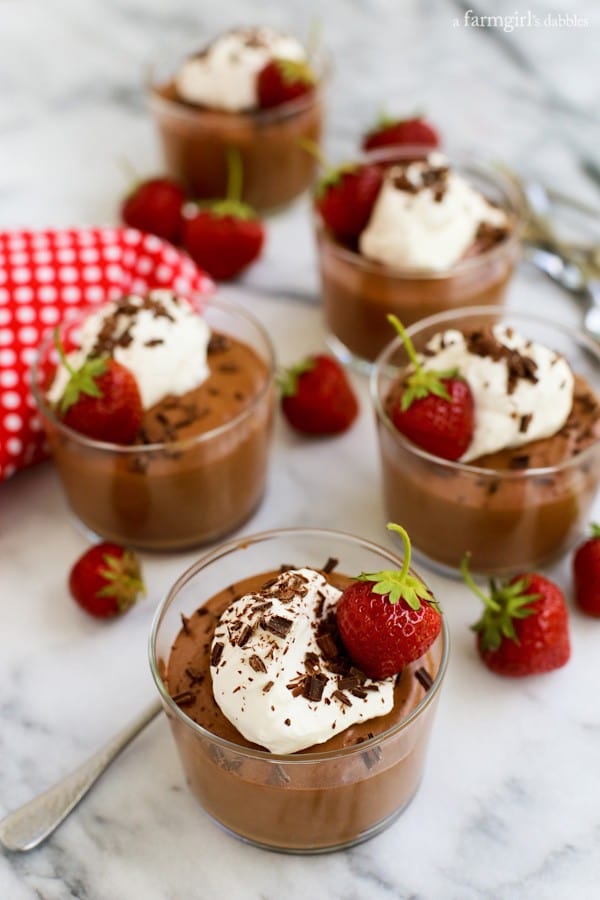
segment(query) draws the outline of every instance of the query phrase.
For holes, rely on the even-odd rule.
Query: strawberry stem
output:
[[[591,523],[590,528],[591,532],[591,536],[595,538],[600,538],[600,526],[596,523]]]
[[[335,169],[326,157],[317,143],[310,139],[304,137],[299,139],[299,146],[316,159],[324,170],[324,178],[332,174],[336,171]]]
[[[386,317],[397,332],[401,339],[411,362],[417,374],[421,374],[422,370],[422,366],[419,360],[412,342],[405,328],[397,316],[390,314]]]
[[[234,147],[228,147],[227,152],[227,158],[228,176],[226,201],[237,203],[241,201],[243,181],[243,169],[241,157],[238,149]]]
[[[464,581],[474,594],[479,597],[487,608],[495,612],[499,612],[501,608],[500,604],[495,601],[493,597],[497,592],[496,586],[491,582],[491,596],[486,595],[476,584],[468,568],[470,553],[465,553],[461,561],[460,571]]]
[[[404,528],[394,523],[389,523],[385,526],[388,530],[393,531],[400,535],[403,543],[404,549],[403,557],[404,561],[400,573],[400,579],[404,579],[408,572],[410,566],[411,556],[411,544],[408,534]]]
[[[53,332],[53,340],[62,364],[67,370],[72,377],[76,374],[74,369],[69,362],[61,339],[59,327],[56,327]]]

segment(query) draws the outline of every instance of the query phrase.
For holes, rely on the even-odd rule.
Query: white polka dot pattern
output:
[[[133,291],[143,293],[157,287],[170,288],[189,298],[210,293],[213,289],[212,281],[182,253],[158,238],[132,229],[105,228],[101,229],[59,230],[36,232],[0,232],[0,482],[22,468],[47,458],[49,451],[29,386],[29,371],[40,342],[47,331],[83,307],[102,303]]]

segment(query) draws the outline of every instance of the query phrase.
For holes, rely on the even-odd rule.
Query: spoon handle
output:
[[[27,851],[36,847],[51,834],[77,805],[100,776],[125,747],[153,720],[162,708],[161,702],[157,700],[144,710],[138,717],[122,730],[102,748],[74,771],[47,790],[30,801],[7,815],[0,822],[0,843],[7,849],[13,851]]]

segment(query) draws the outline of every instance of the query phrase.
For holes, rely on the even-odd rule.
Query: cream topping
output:
[[[168,395],[181,395],[199,386],[208,376],[207,350],[210,337],[210,329],[206,322],[187,301],[166,290],[154,290],[146,297],[131,295],[102,306],[90,314],[81,325],[78,334],[79,349],[69,353],[67,358],[72,368],[78,369],[89,356],[109,355],[132,372],[138,384],[144,409],[148,409]],[[60,401],[70,376],[62,362],[58,367],[47,397],[53,405]]]
[[[323,742],[353,724],[389,713],[393,707],[394,677],[376,682],[362,676],[352,690],[348,678],[334,672],[323,626],[334,610],[341,592],[320,573],[307,567],[284,572],[259,592],[236,599],[221,616],[212,642],[211,673],[215,701],[232,724],[249,740],[275,753],[292,753]]]
[[[184,62],[175,78],[176,88],[181,98],[192,103],[233,112],[253,109],[258,106],[257,77],[261,69],[273,58],[279,58],[300,61],[306,60],[305,50],[295,38],[266,27],[262,28],[233,30],[220,36],[201,53],[191,57]]]
[[[475,242],[479,228],[483,223],[495,228],[506,228],[507,218],[504,211],[492,205],[460,175],[449,169],[447,160],[442,154],[434,152],[425,159],[390,167],[387,171],[369,220],[359,239],[360,253],[370,259],[393,267],[444,270],[458,262]]]

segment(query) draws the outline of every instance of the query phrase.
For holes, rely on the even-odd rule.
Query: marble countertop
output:
[[[166,721],[161,716],[130,746],[61,829],[37,851],[20,856],[0,852],[0,897],[6,900],[193,900],[223,896],[271,899],[306,897],[435,900],[585,900],[597,897],[600,877],[600,709],[597,688],[600,625],[571,610],[573,656],[568,666],[552,675],[515,682],[499,679],[480,665],[468,625],[478,616],[477,601],[456,581],[425,573],[446,610],[452,635],[452,655],[435,725],[424,784],[408,811],[386,832],[358,848],[322,857],[298,858],[254,850],[219,831],[188,794]],[[482,28],[466,24],[466,3],[447,0],[330,0],[329,4],[238,0],[219,5],[182,0],[87,0],[0,0],[0,79],[4,100],[0,108],[0,228],[115,222],[118,199],[127,185],[118,161],[126,156],[142,174],[161,167],[141,87],[144,68],[158,54],[184,48],[233,23],[263,21],[306,33],[315,15],[336,61],[326,148],[334,160],[352,152],[358,135],[384,103],[394,112],[425,108],[453,146],[471,147],[599,207],[600,190],[583,171],[600,158],[600,81],[597,76],[598,10],[592,1],[565,0],[553,13],[573,16],[580,24]],[[20,805],[85,759],[154,696],[145,649],[152,614],[167,588],[196,554],[142,557],[150,595],[124,619],[105,626],[85,617],[67,597],[66,572],[87,543],[69,516],[51,463],[17,475],[0,487],[0,814]],[[352,376],[363,404],[360,419],[349,435],[312,444],[295,437],[278,421],[267,497],[245,531],[304,523],[349,530],[387,543],[372,417],[365,380]],[[283,364],[324,345],[307,203],[303,201],[269,223],[269,242],[264,258],[241,283],[224,291],[257,314],[271,331]],[[574,301],[522,264],[510,292],[509,303],[575,323],[581,315]],[[515,15],[511,0],[485,1],[478,14]],[[571,594],[568,560],[547,571]],[[532,2],[522,13],[549,14],[549,6]]]

